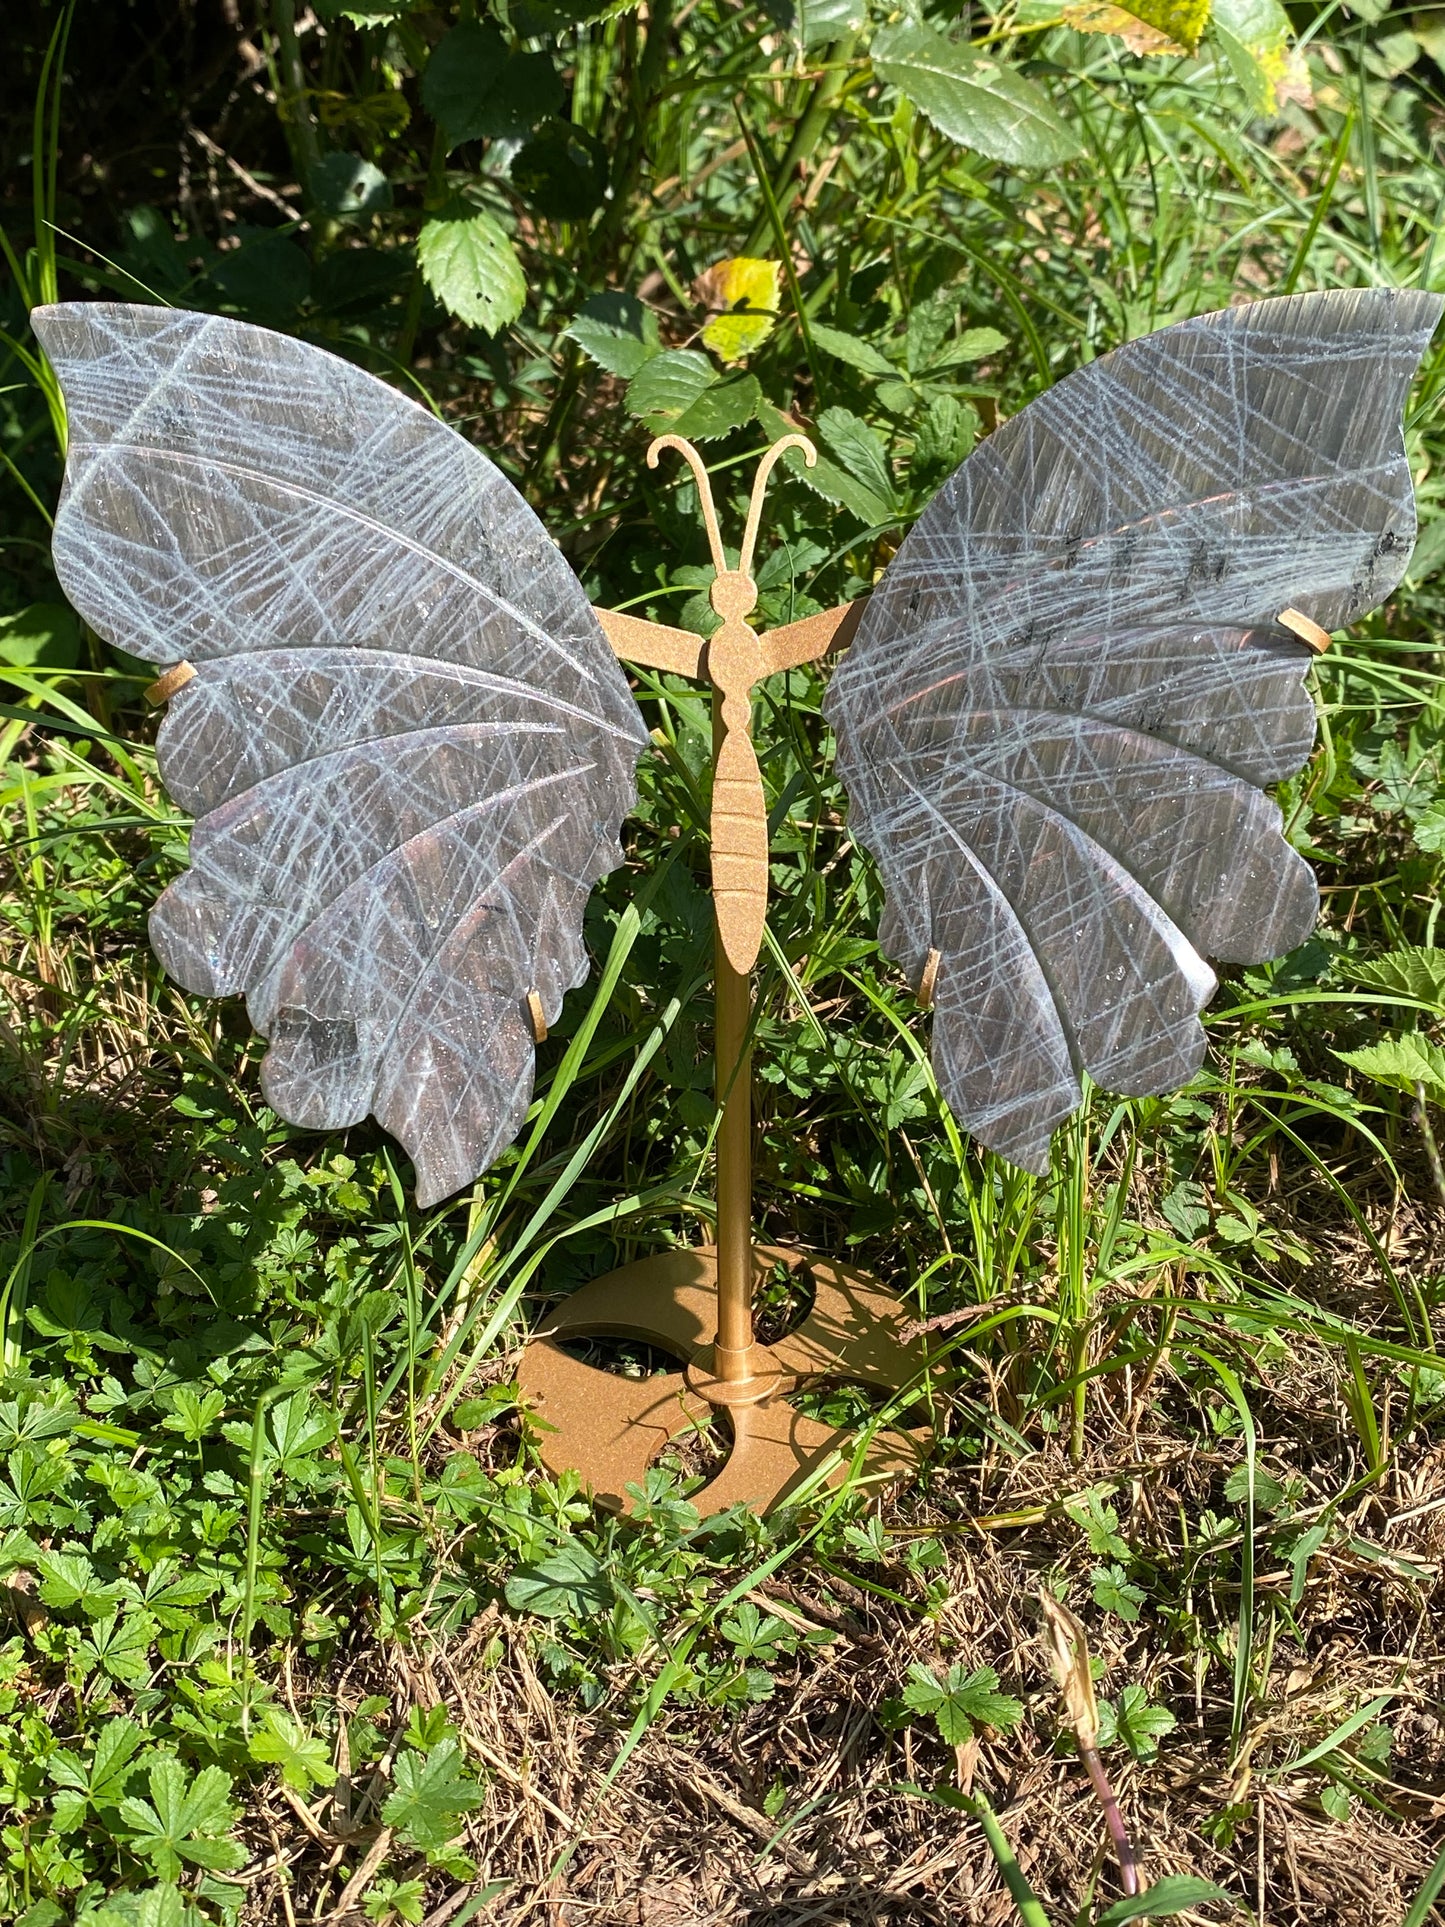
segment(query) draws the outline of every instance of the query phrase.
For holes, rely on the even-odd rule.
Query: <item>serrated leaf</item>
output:
[[[595,136],[573,123],[554,116],[543,121],[537,133],[517,152],[510,169],[512,181],[534,210],[549,220],[584,221],[603,203],[608,185],[607,150]]]
[[[579,344],[588,356],[611,374],[631,380],[647,362],[661,353],[656,315],[634,296],[618,292],[608,292],[591,297],[563,333]]]
[[[315,1786],[330,1787],[337,1777],[325,1743],[284,1711],[271,1707],[264,1711],[262,1724],[251,1732],[248,1742],[250,1757],[259,1763],[277,1765],[285,1784],[304,1796]]]
[[[626,400],[629,412],[640,417],[653,434],[676,433],[697,441],[720,438],[753,417],[762,403],[761,391],[754,376],[720,377],[707,358],[693,349],[662,352],[647,361],[629,385]]]
[[[776,317],[769,313],[742,312],[714,316],[703,327],[701,340],[725,363],[739,362],[763,345],[776,326]]]
[[[1210,36],[1219,44],[1251,107],[1259,114],[1273,114],[1278,107],[1281,88],[1289,78],[1293,28],[1279,0],[1214,0],[1209,23]]]
[[[409,1748],[395,1762],[394,1787],[383,1808],[382,1819],[414,1845],[429,1853],[443,1850],[460,1835],[463,1816],[481,1805],[485,1796],[480,1786],[465,1770],[463,1757],[455,1740],[447,1737],[431,1748],[424,1757]]]
[[[976,1726],[988,1726],[1007,1733],[1024,1713],[1022,1703],[998,1692],[999,1676],[989,1667],[970,1672],[960,1664],[952,1665],[942,1682],[926,1666],[914,1662],[902,1695],[904,1704],[912,1710],[933,1718],[945,1743],[958,1747],[972,1737]]]
[[[841,407],[832,407],[823,411],[818,420],[819,431],[829,451],[871,496],[892,506],[896,501],[886,442],[879,432],[850,411]]]
[[[678,420],[718,379],[716,370],[704,355],[694,350],[668,350],[649,357],[630,382],[626,395],[626,405],[630,413],[640,418],[655,435],[673,431]]]
[[[1388,1037],[1373,1045],[1354,1050],[1333,1052],[1338,1059],[1379,1083],[1414,1096],[1418,1085],[1423,1086],[1427,1097],[1438,1103],[1445,1103],[1445,1050],[1414,1032],[1395,1037]]]
[[[1114,1736],[1129,1748],[1135,1758],[1146,1762],[1158,1752],[1157,1741],[1176,1727],[1178,1721],[1166,1707],[1151,1702],[1144,1687],[1136,1683],[1125,1687],[1113,1712]]]
[[[721,438],[754,418],[763,399],[761,389],[755,377],[748,375],[738,375],[718,381],[708,388],[676,421],[673,431],[693,441],[707,441]]]
[[[524,1611],[550,1618],[564,1617],[581,1618],[610,1609],[615,1597],[610,1581],[595,1557],[581,1546],[569,1545],[542,1561],[519,1568],[505,1584],[506,1603],[515,1611]]]
[[[1280,1482],[1256,1464],[1254,1468],[1253,1486],[1254,1504],[1259,1510],[1274,1511],[1282,1504],[1285,1496],[1284,1488]],[[1226,1481],[1224,1489],[1225,1497],[1232,1503],[1243,1503],[1250,1494],[1250,1468],[1247,1462],[1236,1467]]]
[[[897,369],[883,354],[869,343],[845,332],[827,325],[814,322],[810,326],[810,332],[815,345],[842,362],[864,373],[885,378],[897,376]]]
[[[1128,1580],[1126,1570],[1116,1562],[1107,1566],[1095,1568],[1091,1576],[1094,1602],[1103,1610],[1113,1614],[1129,1624],[1138,1620],[1140,1606],[1146,1598],[1143,1590]]]
[[[114,1613],[93,1623],[87,1636],[79,1641],[75,1654],[83,1672],[98,1669],[119,1683],[135,1686],[146,1685],[152,1671],[150,1653],[159,1628],[157,1622],[148,1614],[133,1611],[122,1615]]]
[[[1128,4],[1100,4],[1100,0],[1077,0],[1063,8],[1063,22],[1076,31],[1114,34],[1123,39],[1131,52],[1141,55],[1175,55],[1195,52],[1210,14],[1210,0],[1128,0]]]
[[[965,330],[956,341],[945,348],[936,366],[947,366],[986,359],[998,353],[1008,346],[1008,339],[999,330],[989,327],[978,327]]]
[[[838,464],[822,456],[810,467],[805,466],[801,452],[793,448],[783,459],[788,468],[814,492],[827,501],[849,510],[863,524],[871,528],[887,527],[898,520],[897,508],[890,499],[883,498],[856,481]]]
[[[131,1831],[130,1850],[150,1862],[161,1879],[175,1880],[181,1873],[183,1860],[215,1872],[232,1871],[246,1862],[245,1848],[224,1837],[236,1817],[229,1798],[233,1782],[219,1767],[207,1766],[189,1782],[183,1764],[168,1755],[154,1762],[147,1777],[151,1799],[125,1798],[118,1807],[121,1820]]]
[[[54,1782],[78,1794],[86,1805],[98,1806],[118,1803],[135,1768],[134,1756],[145,1736],[139,1725],[126,1715],[106,1720],[97,1737],[94,1751],[88,1763],[69,1751],[59,1751],[50,1757],[48,1770]]]
[[[1412,835],[1417,848],[1428,854],[1438,854],[1445,850],[1445,799],[1431,804],[1417,817],[1412,826]]]
[[[392,198],[390,184],[379,168],[363,158],[338,152],[325,155],[306,175],[307,187],[312,205],[324,213],[340,218],[377,213],[390,207]]]
[[[763,0],[763,10],[804,50],[829,43],[859,30],[868,18],[865,0]]]
[[[451,315],[489,334],[497,334],[519,316],[526,301],[526,280],[511,241],[493,217],[481,209],[436,217],[424,223],[418,242],[418,260],[424,280]]]
[[[1078,139],[1062,121],[1044,91],[993,55],[950,40],[922,24],[902,23],[875,36],[871,51],[875,71],[915,106],[946,136],[992,159],[1019,167],[1043,168],[1075,157],[1082,151]]]
[[[45,1604],[58,1610],[78,1608],[90,1618],[104,1618],[121,1596],[122,1589],[118,1582],[102,1580],[84,1553],[45,1552],[36,1560],[36,1567],[41,1579],[39,1594]]]
[[[510,54],[500,33],[491,25],[466,20],[446,32],[433,49],[422,78],[423,105],[440,126],[451,149],[469,140],[518,138],[559,110],[563,102],[563,85],[550,60],[540,53]]]
[[[932,399],[915,435],[911,470],[931,475],[951,473],[969,454],[976,440],[980,420],[975,409],[950,395],[940,395]]]

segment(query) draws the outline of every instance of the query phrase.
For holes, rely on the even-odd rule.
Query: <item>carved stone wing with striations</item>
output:
[[[71,439],[53,554],[65,593],[102,636],[158,666],[188,661],[198,673],[173,696],[158,739],[160,771],[173,798],[197,815],[189,868],[157,902],[151,940],[170,975],[202,995],[245,994],[255,1027],[271,1041],[262,1072],[267,1099],[293,1123],[335,1129],[373,1114],[412,1154],[423,1206],[467,1184],[505,1148],[526,1116],[534,1071],[533,991],[548,1022],[588,971],[580,924],[592,884],[620,862],[619,825],[636,801],[635,764],[647,741],[640,713],[577,579],[521,496],[487,459],[424,409],[345,361],[304,343],[230,319],[101,302],[39,309],[33,322],[65,392]]]
[[[944,1095],[979,1141],[1034,1172],[1047,1171],[1050,1131],[1081,1102],[1081,1070],[1115,1093],[1156,1094],[1188,1081],[1205,1053],[1199,1014],[1216,986],[1205,958],[1261,962],[1302,942],[1318,913],[1314,876],[1282,837],[1279,811],[1261,790],[1301,766],[1315,737],[1305,649],[1275,618],[1292,609],[1331,631],[1382,603],[1405,571],[1417,524],[1400,423],[1405,395],[1443,306],[1436,294],[1367,289],[1274,299],[1189,321],[1129,344],[1062,381],[985,441],[931,502],[875,590],[826,700],[857,836],[879,861],[888,900],[879,940],[917,984],[936,949],[933,1059]]]

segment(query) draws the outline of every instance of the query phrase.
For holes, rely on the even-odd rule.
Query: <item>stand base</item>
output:
[[[626,1513],[634,1503],[627,1492],[671,1439],[706,1422],[711,1408],[726,1411],[733,1429],[733,1447],[724,1468],[690,1500],[704,1516],[744,1501],[765,1512],[788,1498],[836,1450],[845,1454],[825,1482],[840,1484],[850,1464],[849,1433],[807,1418],[788,1399],[808,1379],[833,1379],[892,1391],[922,1376],[927,1364],[921,1345],[904,1339],[905,1306],[864,1274],[819,1258],[778,1247],[755,1247],[755,1277],[761,1281],[778,1262],[812,1276],[815,1303],[796,1329],[759,1351],[764,1377],[743,1393],[712,1378],[709,1368],[716,1313],[716,1250],[708,1246],[659,1253],[593,1281],[564,1301],[524,1353],[517,1378],[525,1401],[541,1424],[539,1451],[549,1472],[579,1471],[600,1503]],[[559,1342],[601,1336],[638,1340],[672,1355],[684,1369],[643,1378],[615,1375],[571,1356]],[[877,1433],[863,1461],[863,1477],[874,1484],[895,1480],[916,1471],[929,1439],[896,1430]]]

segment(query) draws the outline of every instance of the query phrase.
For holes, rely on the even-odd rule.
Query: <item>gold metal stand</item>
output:
[[[815,659],[850,636],[862,607],[854,603],[758,637],[747,620],[758,599],[751,571],[767,475],[788,446],[800,446],[810,464],[817,456],[803,436],[788,436],[766,452],[754,482],[738,569],[728,569],[705,465],[692,444],[668,435],[648,449],[650,467],[664,447],[680,451],[696,478],[716,571],[710,598],[723,623],[710,640],[601,609],[597,613],[619,657],[710,681],[715,689],[712,857],[716,936],[717,1244],[650,1257],[592,1282],[567,1299],[524,1353],[518,1378],[525,1402],[542,1425],[540,1452],[548,1469],[580,1471],[602,1503],[627,1511],[629,1491],[668,1442],[720,1411],[731,1421],[732,1449],[724,1467],[693,1500],[707,1514],[744,1500],[764,1510],[784,1500],[840,1450],[831,1479],[843,1477],[849,1458],[848,1435],[799,1413],[788,1399],[808,1380],[842,1380],[893,1391],[924,1374],[922,1348],[905,1339],[902,1303],[862,1274],[800,1252],[753,1245],[752,1233],[751,975],[765,926],[768,860],[766,803],[751,737],[751,687],[768,674]],[[798,1327],[769,1347],[754,1337],[753,1302],[756,1285],[778,1263],[810,1275],[814,1302]],[[570,1341],[601,1335],[644,1342],[676,1359],[681,1370],[632,1379],[588,1364],[563,1348]],[[916,1468],[925,1440],[897,1431],[877,1434],[865,1459],[866,1478],[893,1479]]]

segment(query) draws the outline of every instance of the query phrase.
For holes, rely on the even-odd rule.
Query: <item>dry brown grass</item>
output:
[[[878,1596],[870,1581],[917,1599],[921,1587],[905,1567],[829,1571],[803,1554],[756,1595],[759,1605],[832,1638],[782,1666],[774,1696],[736,1715],[668,1704],[612,1779],[632,1717],[621,1696],[638,1675],[619,1668],[617,1704],[588,1713],[551,1692],[536,1667],[537,1625],[493,1608],[459,1635],[374,1651],[363,1669],[310,1686],[345,1707],[384,1689],[402,1720],[411,1707],[445,1704],[489,1790],[467,1833],[478,1881],[466,1888],[432,1875],[426,1892],[430,1927],[443,1927],[488,1881],[508,1884],[477,1916],[501,1924],[785,1927],[1013,1921],[1014,1908],[978,1824],[906,1789],[963,1785],[990,1800],[1052,1919],[1071,1920],[1086,1892],[1118,1893],[1100,1811],[1069,1739],[1039,1633],[1039,1587],[1061,1587],[1087,1622],[1106,1698],[1137,1681],[1179,1719],[1148,1765],[1114,1748],[1109,1765],[1147,1880],[1189,1871],[1216,1880],[1270,1927],[1376,1927],[1399,1921],[1445,1836],[1445,1637],[1439,1616],[1445,1544],[1445,1444],[1402,1449],[1342,1518],[1339,1537],[1312,1561],[1300,1605],[1289,1611],[1290,1571],[1260,1551],[1256,1690],[1249,1727],[1232,1755],[1230,1677],[1237,1588],[1202,1576],[1170,1617],[1147,1608],[1137,1626],[1103,1615],[1089,1601],[1090,1552],[1060,1498],[1107,1483],[1131,1547],[1162,1571],[1183,1559],[1180,1519],[1196,1521],[1240,1459],[1238,1441],[1203,1447],[1197,1403],[1166,1367],[1144,1408],[1096,1416],[1082,1466],[1053,1448],[993,1469],[982,1489],[977,1464],[938,1471],[928,1490],[886,1503],[890,1529],[939,1533],[947,1548],[948,1597],[933,1618]],[[1294,1517],[1307,1523],[1315,1484],[1336,1491],[1350,1423],[1328,1355],[1297,1346],[1276,1365],[1258,1411],[1261,1461],[1276,1478],[1304,1480]],[[362,1889],[343,1890],[375,1831],[339,1839],[334,1807],[324,1800],[307,1817],[277,1805],[271,1819],[290,1885],[258,1866],[248,1920],[361,1920]],[[922,1722],[890,1732],[878,1718],[915,1661],[943,1664],[991,1665],[1028,1710],[1018,1731],[951,1750]],[[1320,1773],[1290,1767],[1356,1710],[1385,1693],[1396,1749],[1374,1791],[1386,1813],[1357,1800],[1344,1823],[1323,1811]],[[344,1791],[354,1823],[385,1799],[385,1776]],[[776,1819],[762,1801],[780,1781],[788,1796]],[[1030,1523],[984,1527],[980,1514]]]

